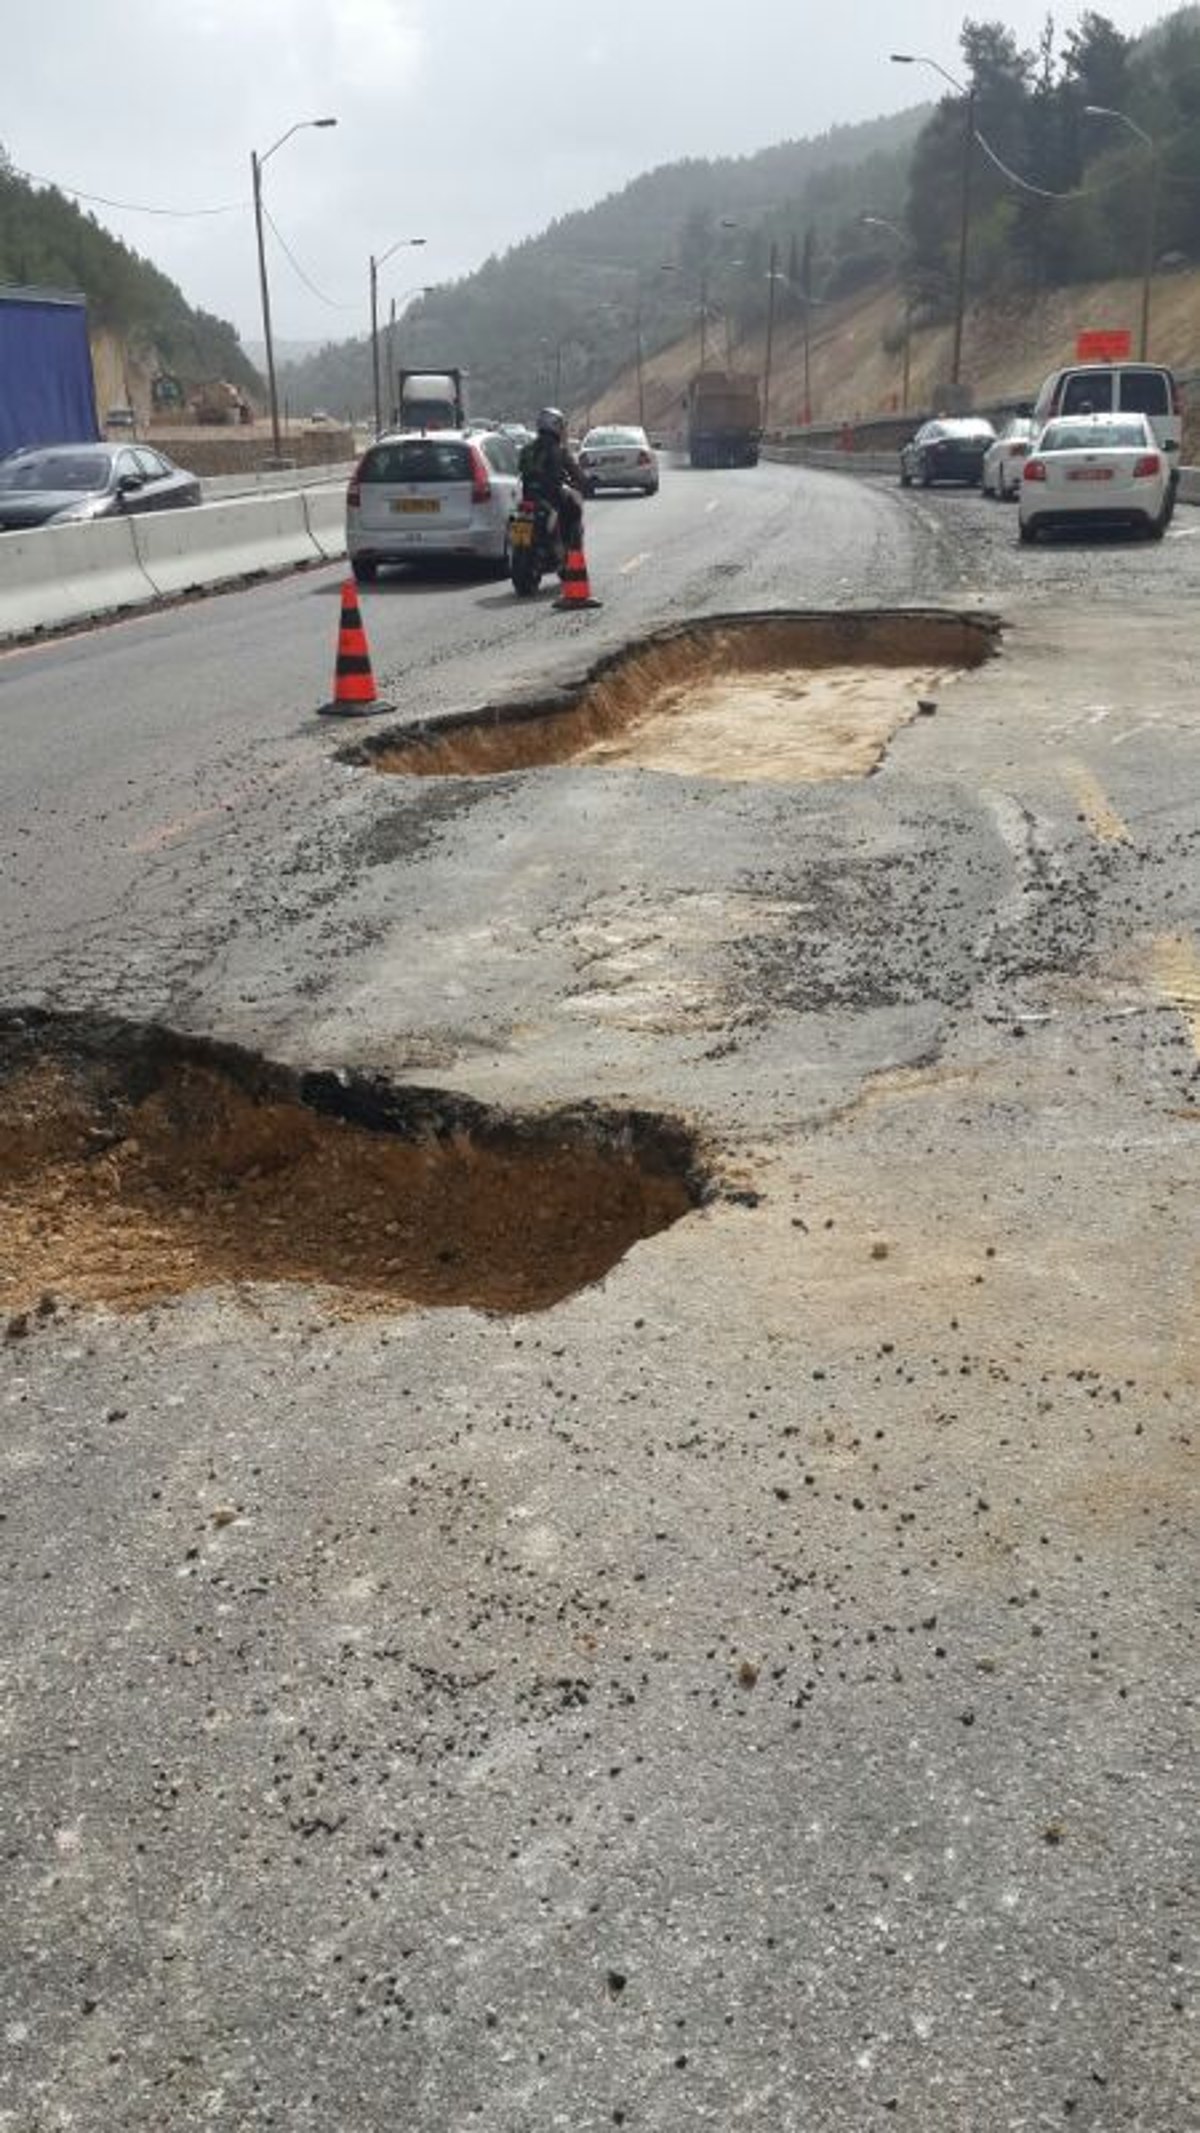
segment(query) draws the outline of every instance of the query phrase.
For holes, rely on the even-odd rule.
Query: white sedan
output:
[[[579,456],[586,494],[593,497],[602,488],[637,490],[648,496],[656,495],[659,487],[659,472],[657,458],[644,429],[632,425],[596,427],[589,430],[582,441]]]
[[[1169,517],[1170,463],[1159,449],[1147,418],[1140,414],[1095,414],[1055,419],[1046,426],[1024,467],[1019,497],[1019,532],[1022,543],[1035,542],[1043,530],[1092,524],[1122,526],[1145,533],[1148,538],[1161,539]]]
[[[982,488],[984,496],[993,495],[999,499],[1015,498],[1019,492],[1024,462],[1031,452],[1039,430],[1030,417],[1013,416],[988,449],[983,461]]]

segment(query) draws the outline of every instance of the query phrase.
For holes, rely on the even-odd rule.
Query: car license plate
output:
[[[407,514],[414,513],[436,513],[440,511],[440,501],[433,499],[413,498],[393,499],[392,511]]]
[[[532,544],[533,534],[533,527],[527,520],[513,520],[510,533],[511,543],[514,547],[524,547]]]
[[[1112,470],[1108,468],[1087,468],[1068,470],[1068,481],[1108,481],[1112,479]]]

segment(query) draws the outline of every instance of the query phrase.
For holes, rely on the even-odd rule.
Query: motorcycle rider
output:
[[[538,413],[535,437],[522,448],[519,463],[524,498],[548,503],[557,511],[563,541],[567,549],[581,547],[583,518],[582,495],[584,480],[582,472],[566,441],[566,420],[561,410],[547,406]]]

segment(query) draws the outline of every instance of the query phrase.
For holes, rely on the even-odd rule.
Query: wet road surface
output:
[[[483,584],[384,585],[364,598],[381,684],[409,720],[560,682],[638,629],[729,609],[948,601],[1002,612],[1003,650],[893,732],[877,774],[789,785],[584,763],[475,779],[402,779],[331,760],[342,735],[310,717],[330,668],[337,574],[322,572],[0,661],[5,1000],[160,1018],[308,1068],[350,1068],[507,1107],[649,1106],[701,1137],[713,1197],[549,1311],[407,1310],[244,1277],[124,1316],[53,1302],[2,1344],[8,1907],[0,2127],[288,2128],[752,2128],[754,2133],[1074,2126],[1092,2133],[1192,2133],[1199,2107],[1185,2040],[1195,1950],[1188,1464],[1200,1376],[1195,1327],[1200,1011],[1194,540],[1018,550],[1011,511],[771,467],[745,477],[674,476],[655,502],[595,506],[590,560],[604,612],[569,623]]]

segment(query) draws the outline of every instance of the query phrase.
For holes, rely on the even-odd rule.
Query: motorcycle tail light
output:
[[[1133,468],[1133,475],[1134,479],[1143,478],[1151,478],[1158,475],[1161,470],[1162,463],[1159,453],[1146,453],[1139,457]]]
[[[1045,482],[1047,478],[1047,470],[1044,462],[1037,459],[1030,459],[1026,464],[1023,470],[1023,481],[1028,482]]]

